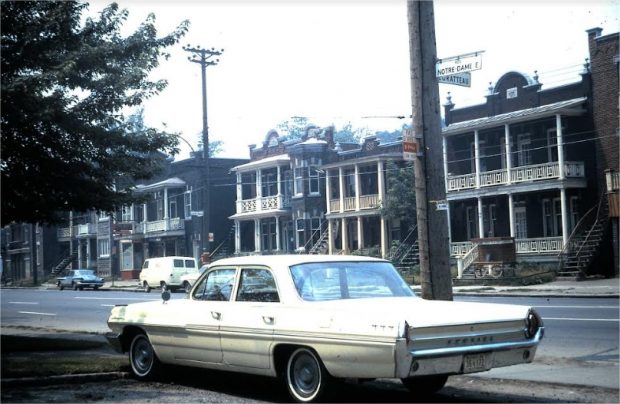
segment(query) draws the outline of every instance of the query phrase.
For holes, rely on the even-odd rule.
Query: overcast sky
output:
[[[372,131],[399,129],[405,121],[388,117],[411,114],[407,13],[405,0],[318,0],[255,0],[178,0],[173,2],[160,0],[120,0],[120,6],[129,10],[130,15],[125,27],[131,31],[151,12],[155,14],[160,37],[168,33],[186,18],[191,22],[189,31],[180,44],[171,50],[171,59],[162,62],[152,78],[166,78],[170,84],[163,93],[145,104],[146,124],[178,132],[196,148],[202,128],[201,79],[199,65],[188,61],[181,44],[225,50],[218,65],[207,68],[208,116],[210,140],[223,140],[224,148],[221,157],[249,157],[248,145],[261,143],[269,130],[294,116],[305,116],[313,123],[322,126],[333,124],[338,128],[350,121],[356,129],[366,127]],[[586,29],[601,27],[604,35],[620,31],[620,0],[559,1],[555,0],[474,1],[436,0],[434,6],[438,58],[443,58],[483,50],[481,70],[473,72],[471,89],[440,83],[441,103],[445,102],[449,90],[456,107],[484,102],[489,82],[495,84],[504,73],[514,70],[533,75],[536,69],[544,89],[578,80],[588,53]],[[90,1],[90,13],[98,13],[109,1]],[[189,149],[183,144],[181,157],[186,157]]]

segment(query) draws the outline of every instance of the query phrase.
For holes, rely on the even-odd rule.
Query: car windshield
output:
[[[290,268],[294,283],[299,294],[305,301],[320,301],[346,299],[416,296],[415,294],[390,263],[384,262],[323,262],[319,263],[310,263],[295,265]]]
[[[75,276],[93,276],[94,274],[95,273],[91,270],[76,270],[75,272]]]

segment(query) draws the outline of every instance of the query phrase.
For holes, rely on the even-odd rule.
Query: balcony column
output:
[[[328,254],[332,256],[334,249],[334,231],[333,220],[328,220]]]
[[[510,237],[515,238],[516,236],[515,222],[514,211],[514,205],[513,194],[509,192],[508,196],[509,214],[510,236]]]
[[[86,244],[86,263],[85,267],[88,269],[91,269],[91,265],[93,261],[92,257],[91,256],[91,242],[90,238],[86,238],[85,240]],[[112,246],[112,244],[110,247],[111,250]]]
[[[510,131],[509,126],[507,123],[505,126],[505,146],[506,160],[507,180],[507,184],[511,184],[512,180],[511,174],[512,162],[510,142]]]
[[[164,212],[163,219],[166,220],[169,218],[168,197],[168,189],[166,188],[164,188]],[[205,203],[204,209],[208,209],[207,208]]]
[[[448,201],[446,202],[447,206],[446,215],[447,215],[448,235],[448,256],[449,258],[451,253],[450,251],[450,247],[452,242],[451,229],[451,225],[450,206],[450,202]]]
[[[326,212],[327,214],[331,213],[331,184],[329,171],[330,170],[326,169]]]
[[[358,215],[357,219],[357,223],[358,243],[358,249],[362,249],[364,246],[364,239],[363,226],[362,217]]]
[[[237,172],[236,177],[236,212],[238,213],[242,213],[243,211],[243,193],[242,174],[239,172]]]
[[[260,219],[254,219],[255,245],[255,252],[260,252],[262,251],[261,244],[260,221]]]
[[[339,195],[340,199],[340,213],[344,213],[344,193],[345,195],[344,183],[343,168],[339,166],[339,185],[340,191]]]
[[[347,222],[346,218],[342,218],[342,224],[341,222],[342,231],[342,235],[341,239],[342,245],[342,250],[344,254],[348,254],[349,252],[348,241]]]
[[[478,230],[479,228],[478,234],[479,238],[484,238],[484,222],[483,207],[482,198],[478,196],[477,200],[478,204]]]
[[[277,194],[279,197],[282,193],[281,188],[281,166],[278,165],[277,168],[277,179],[276,177],[277,185]]]
[[[386,192],[385,188],[384,167],[384,162],[380,160],[377,164],[377,179],[379,199],[382,205],[385,201]]]
[[[569,223],[569,216],[567,204],[566,190],[563,187],[560,191],[561,212],[562,220],[562,231],[563,247],[567,245],[569,235],[568,231]]]
[[[382,215],[380,219],[380,223],[381,249],[381,257],[385,259],[388,255],[388,248],[389,250],[388,244],[387,223],[386,219],[385,219]]]
[[[557,143],[558,153],[559,175],[559,179],[562,180],[565,178],[563,144],[562,123],[560,114],[556,114],[556,131]],[[564,212],[563,214],[563,221],[564,219]]]
[[[147,203],[144,203],[143,206],[143,218],[142,222],[145,223],[148,221],[148,208]],[[145,225],[144,231],[146,231],[146,227]]]
[[[475,165],[475,185],[478,190],[480,187],[480,161],[479,138],[479,133],[476,129],[474,132],[474,143]]]
[[[354,168],[355,184],[355,210],[358,211],[360,210],[360,199],[361,195],[360,190],[359,164],[355,164]]]
[[[262,209],[262,172],[259,168],[256,172],[256,211],[261,211]]]
[[[234,221],[235,231],[235,254],[239,254],[241,251],[241,242],[240,227],[240,223],[239,219]]]
[[[82,268],[83,257],[82,250],[81,245],[82,247],[82,241],[83,240],[79,239],[77,241],[77,261],[78,263],[77,268]]]
[[[277,216],[275,217],[276,231],[276,251],[280,251],[281,247],[280,234],[280,224],[279,217]]]

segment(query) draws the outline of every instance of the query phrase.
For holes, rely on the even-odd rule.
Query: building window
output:
[[[304,180],[303,176],[303,172],[305,168],[306,167],[298,167],[294,168],[294,194],[297,195],[303,195],[304,193],[303,180]]]
[[[305,243],[305,220],[303,219],[296,219],[297,248],[303,248]]]
[[[556,237],[562,235],[562,224],[561,207],[561,203],[559,198],[555,198],[551,199],[542,199],[543,211],[543,231],[545,237]]]
[[[275,218],[270,218],[261,220],[262,250],[265,251],[271,251],[277,249],[276,235],[276,222]]]
[[[468,206],[466,209],[467,236],[468,240],[475,239],[473,238],[478,238],[477,211],[477,207],[473,206]]]
[[[187,220],[191,218],[191,191],[186,191],[184,194],[184,216]]]
[[[169,216],[170,218],[174,218],[178,217],[177,210],[177,204],[176,200],[171,200],[169,203]]]
[[[569,231],[572,231],[576,226],[579,220],[579,197],[575,196],[571,196],[573,197],[570,197],[569,205],[570,213],[570,227]]]
[[[270,169],[261,171],[261,178],[262,196],[264,197],[273,196],[277,195],[277,169],[273,168],[275,169]]]
[[[314,217],[316,218],[311,218],[311,231],[312,245],[314,246],[319,240],[321,236],[321,219],[318,217]]]
[[[257,188],[256,179],[256,173],[252,172],[253,173],[245,173],[241,175],[241,181],[242,191],[241,200],[247,200],[251,199],[256,198],[256,186]]]
[[[98,242],[98,253],[99,257],[109,257],[110,255],[110,240],[108,239],[99,239]]]
[[[484,214],[483,220],[484,222],[484,232],[486,237],[494,237],[495,235],[496,221],[497,223],[496,204],[490,204],[487,206],[485,206],[483,210]]]
[[[355,171],[352,169],[348,169],[344,171],[344,181],[345,191],[344,196],[347,197],[355,197],[356,195],[356,184],[355,186],[356,180]]]
[[[124,222],[128,222],[133,221],[133,206],[124,206],[123,205],[121,214],[123,223]]]
[[[526,166],[531,164],[531,151],[530,147],[531,143],[529,134],[520,134],[517,138],[517,148],[518,166]]]
[[[309,167],[309,176],[310,194],[320,194],[320,172],[317,166],[311,166],[313,167]]]
[[[523,239],[527,238],[527,224],[526,207],[522,206],[523,207],[515,207],[514,209],[515,231],[515,235],[516,239]]]

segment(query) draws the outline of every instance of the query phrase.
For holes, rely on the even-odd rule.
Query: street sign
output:
[[[403,131],[403,139],[402,143],[403,153],[403,159],[407,161],[411,161],[415,160],[415,159],[418,154],[418,144],[413,129],[408,128]]]
[[[478,51],[480,52],[471,53],[448,58],[442,59],[438,59],[436,63],[436,77],[446,76],[478,70],[482,69],[481,53],[484,51]]]
[[[451,84],[466,87],[471,87],[471,72],[465,72],[457,74],[446,76],[441,76],[437,77],[438,83]]]

